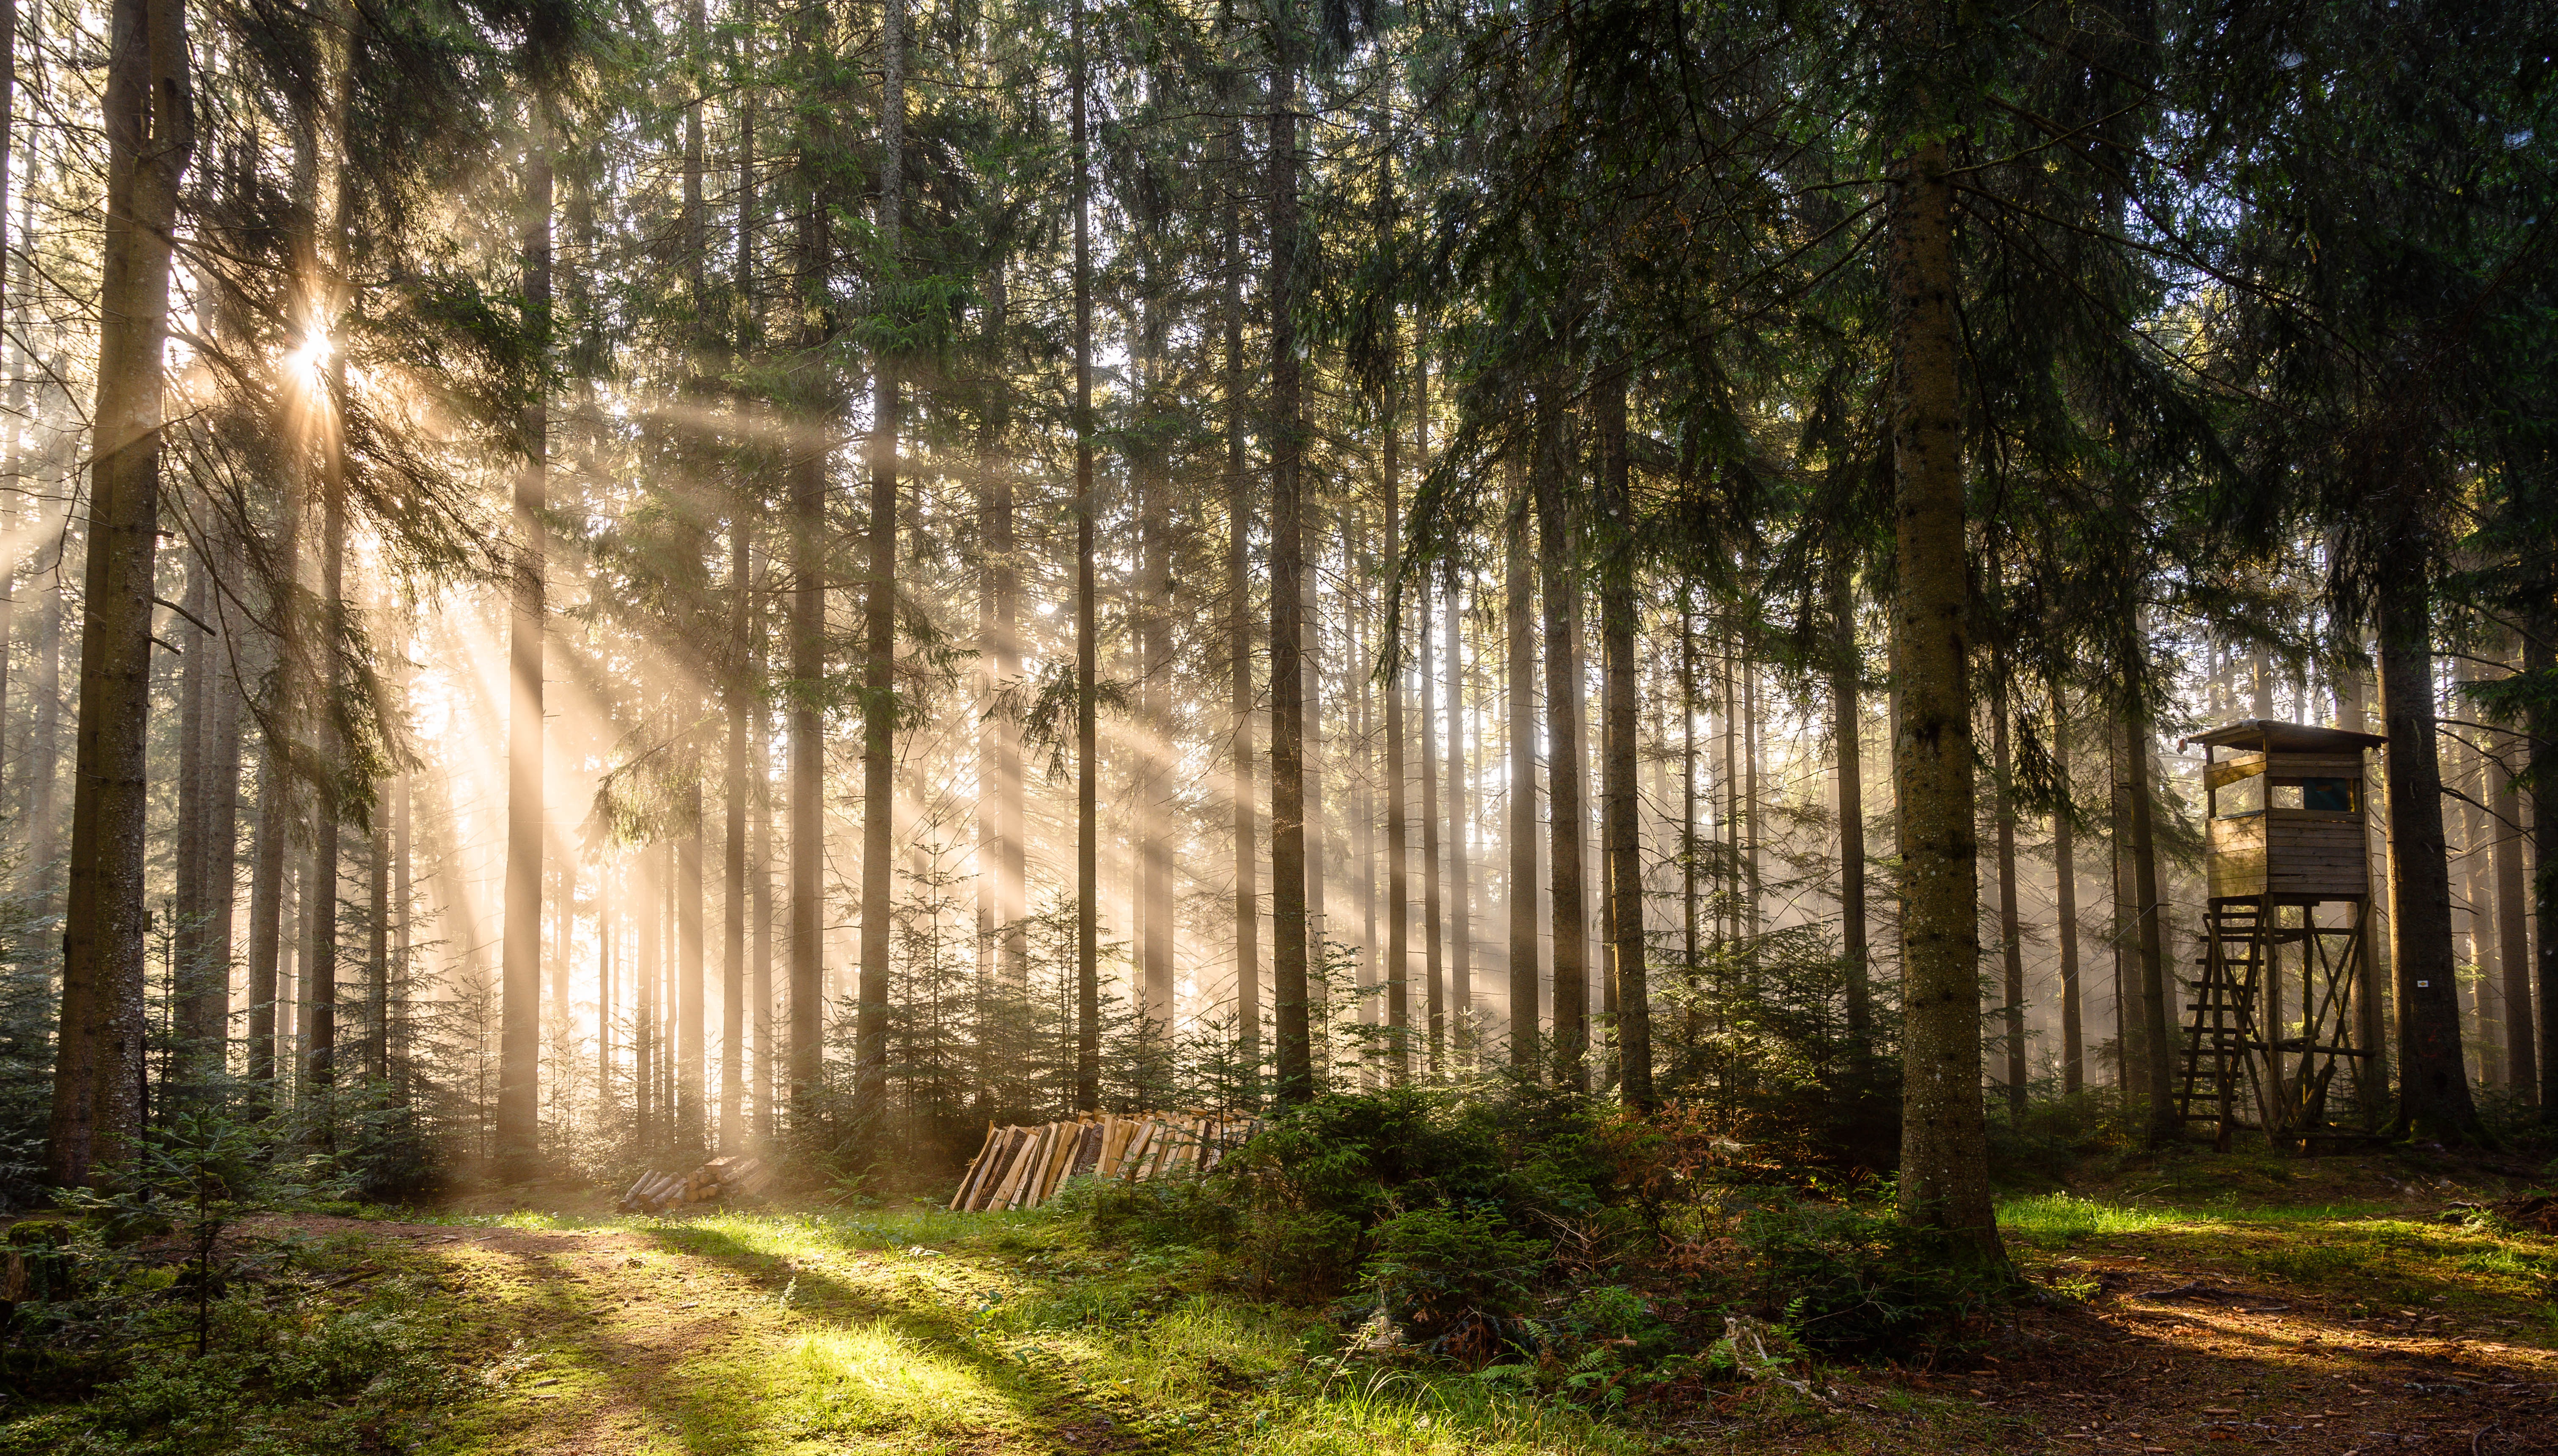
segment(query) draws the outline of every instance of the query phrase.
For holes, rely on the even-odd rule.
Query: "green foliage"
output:
[[[1488,1356],[1517,1333],[1517,1322],[1536,1305],[1539,1276],[1551,1250],[1550,1240],[1511,1231],[1497,1212],[1421,1208],[1393,1215],[1370,1232],[1372,1252],[1362,1269],[1363,1283],[1381,1314],[1421,1336],[1428,1353],[1463,1360]]]
[[[1983,1330],[1985,1318],[2006,1291],[2010,1277],[2001,1269],[1982,1270],[1959,1258],[1949,1238],[1932,1229],[1901,1223],[1881,1204],[1829,1203],[1785,1196],[1743,1217],[1741,1237],[1751,1253],[1761,1303],[1781,1313],[1785,1328],[1809,1349],[1831,1354],[1866,1355],[1957,1345]]]
[[[1986,1118],[1993,1180],[2007,1186],[2053,1186],[2088,1156],[2139,1144],[2138,1129],[2127,1126],[2120,1096],[2090,1090],[2071,1096],[2037,1097],[2029,1102],[2022,1118],[1999,1107]]]
[[[44,1144],[53,1083],[53,1043],[58,1015],[53,982],[59,959],[59,934],[45,934],[53,919],[42,912],[40,894],[23,892],[0,897],[0,1213],[38,1205],[43,1199]],[[0,858],[0,877],[14,878],[18,867],[14,856]]]
[[[1727,1312],[1777,1323],[1816,1351],[1866,1357],[1959,1345],[2011,1286],[2002,1270],[1961,1271],[1940,1236],[1897,1223],[1889,1202],[1765,1184],[1772,1172],[1699,1107],[1671,1106],[1647,1118],[1596,1099],[1520,1088],[1503,1096],[1410,1087],[1327,1095],[1273,1114],[1262,1131],[1205,1177],[1143,1185],[1085,1184],[1063,1199],[1057,1216],[1102,1245],[1206,1251],[1220,1260],[1224,1278],[1262,1295],[1331,1307],[1346,1328],[1343,1358],[1487,1366],[1490,1377],[1604,1404],[1697,1373],[1671,1364],[1718,1339]]]
[[[411,1448],[428,1433],[430,1419],[465,1393],[462,1380],[439,1342],[438,1317],[419,1306],[427,1287],[404,1279],[387,1281],[356,1305],[343,1305],[271,1285],[260,1296],[235,1291],[214,1304],[208,1349],[139,1349],[109,1380],[63,1382],[64,1367],[52,1367],[53,1383],[21,1385],[23,1393],[54,1398],[0,1408],[0,1456],[211,1456],[214,1453],[394,1450]],[[11,1361],[19,1375],[38,1368],[18,1350]]]

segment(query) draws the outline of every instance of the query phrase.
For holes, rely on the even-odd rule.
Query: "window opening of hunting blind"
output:
[[[2211,789],[2213,818],[2236,818],[2261,813],[2266,807],[2352,814],[2361,811],[2361,780],[2330,776],[2265,774],[2261,761],[2253,766],[2238,766],[2245,775]]]

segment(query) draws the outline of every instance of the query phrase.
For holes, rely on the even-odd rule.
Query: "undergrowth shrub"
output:
[[[2127,1123],[2118,1098],[2108,1092],[2087,1091],[2071,1095],[2037,1096],[2021,1116],[2002,1108],[1986,1118],[1993,1182],[2008,1188],[2056,1188],[2091,1155],[2142,1145],[2144,1140]]]
[[[1429,1207],[1397,1213],[1370,1232],[1371,1254],[1364,1266],[1364,1284],[1379,1312],[1406,1329],[1433,1355],[1477,1363],[1523,1336],[1521,1325],[1537,1301],[1539,1276],[1551,1250],[1551,1240],[1512,1231],[1497,1211]]]
[[[1260,1132],[1208,1174],[1135,1185],[1089,1181],[1065,1195],[1058,1214],[1106,1245],[1189,1250],[1190,1266],[1273,1300],[1334,1307],[1345,1359],[1434,1361],[1492,1370],[1567,1399],[1620,1400],[1684,1361],[1692,1381],[1729,1316],[1748,1316],[1822,1354],[1862,1357],[1941,1351],[1969,1339],[2002,1287],[1994,1276],[1963,1273],[1938,1236],[1895,1222],[1887,1194],[1832,1188],[1710,1108],[1674,1104],[1645,1116],[1594,1097],[1513,1086],[1501,1096],[1429,1087],[1330,1095],[1273,1113]]]
[[[1750,1251],[1760,1304],[1808,1349],[1835,1355],[1871,1355],[1889,1352],[1933,1353],[1958,1346],[1983,1329],[1987,1315],[2006,1287],[2004,1274],[1961,1259],[1942,1232],[1901,1223],[1883,1203],[1831,1203],[1783,1195],[1741,1218],[1741,1238]]]

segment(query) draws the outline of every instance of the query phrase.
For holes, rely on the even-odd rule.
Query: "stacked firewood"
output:
[[[973,1212],[1040,1207],[1068,1179],[1087,1175],[1141,1182],[1190,1170],[1207,1171],[1258,1128],[1258,1119],[1195,1112],[1129,1114],[1082,1114],[1073,1120],[1034,1126],[990,1126],[985,1145],[972,1161],[948,1209]]]
[[[771,1170],[754,1157],[726,1156],[711,1161],[684,1175],[656,1172],[642,1173],[619,1203],[621,1212],[661,1213],[679,1207],[763,1196],[773,1182]]]

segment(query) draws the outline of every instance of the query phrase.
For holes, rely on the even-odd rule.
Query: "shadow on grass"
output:
[[[638,1231],[667,1250],[701,1258],[771,1298],[801,1327],[775,1331],[786,1348],[759,1356],[752,1370],[716,1361],[674,1383],[706,1393],[696,1399],[732,1400],[740,1378],[764,1384],[758,1419],[796,1421],[803,1436],[891,1430],[944,1437],[1113,1426],[1109,1412],[1091,1405],[1075,1387],[1064,1365],[992,1338],[958,1303],[966,1291],[930,1288],[952,1265],[897,1261],[876,1282],[775,1252],[774,1243],[823,1242],[830,1257],[862,1251],[830,1226],[782,1224],[736,1227],[724,1221],[658,1225]]]

